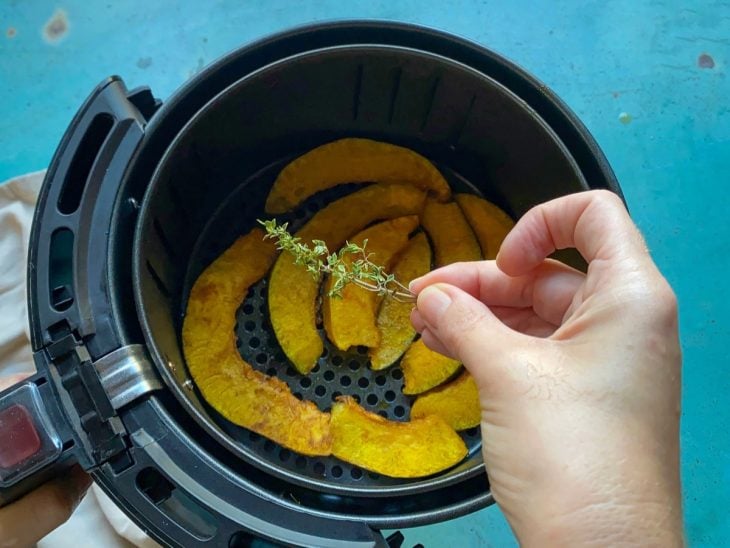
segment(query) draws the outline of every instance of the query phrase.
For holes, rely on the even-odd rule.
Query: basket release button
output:
[[[15,468],[37,453],[41,447],[41,441],[30,413],[22,404],[14,404],[0,412],[0,468],[7,469]]]
[[[55,461],[62,452],[62,443],[48,413],[38,388],[34,383],[28,382],[0,395],[0,487],[13,485],[34,472]]]

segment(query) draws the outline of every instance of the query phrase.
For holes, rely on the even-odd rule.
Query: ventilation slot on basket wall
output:
[[[217,524],[213,515],[195,502],[192,498],[178,488],[158,471],[154,468],[146,468],[139,472],[136,478],[136,484],[139,491],[167,517],[197,539],[203,541],[211,539],[217,532]]]
[[[68,215],[76,211],[80,203],[90,172],[102,146],[111,131],[115,121],[112,116],[102,112],[93,119],[81,140],[72,160],[64,181],[58,200],[57,206],[60,213]]]
[[[50,303],[55,310],[60,312],[68,309],[74,303],[73,280],[73,260],[74,234],[69,228],[60,228],[53,232],[51,239],[49,257],[49,285]]]

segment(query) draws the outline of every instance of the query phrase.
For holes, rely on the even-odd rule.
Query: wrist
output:
[[[528,547],[533,546],[645,546],[676,547],[684,546],[680,510],[665,503],[623,503],[614,501],[589,505],[575,511],[552,516],[540,522],[527,534],[523,535],[517,532],[521,545]]]
[[[587,481],[581,484],[566,484],[554,486],[547,495],[533,498],[531,519],[520,524],[514,524],[515,533],[523,546],[598,546],[633,545],[670,547],[683,546],[681,499],[679,483],[652,475],[643,475],[640,471],[632,477],[623,477],[621,481],[611,484],[605,483],[605,475],[599,490],[596,482]]]

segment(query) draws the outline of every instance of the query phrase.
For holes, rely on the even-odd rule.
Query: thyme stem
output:
[[[267,230],[264,238],[275,239],[277,249],[291,253],[297,264],[304,266],[316,280],[322,274],[329,274],[334,281],[328,295],[341,297],[343,288],[350,283],[383,296],[388,296],[400,302],[415,302],[416,298],[407,287],[390,274],[386,273],[382,267],[371,262],[366,252],[367,240],[363,241],[363,246],[348,242],[337,253],[331,253],[323,240],[312,240],[312,247],[302,242],[300,238],[291,235],[287,230],[288,223],[280,224],[275,219],[266,221],[257,220]]]

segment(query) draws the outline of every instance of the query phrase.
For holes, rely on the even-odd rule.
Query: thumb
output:
[[[426,345],[437,351],[445,349],[448,355],[462,362],[475,377],[483,377],[485,368],[496,367],[503,361],[502,357],[519,343],[520,334],[513,331],[501,322],[483,303],[457,287],[442,282],[425,287],[417,296],[417,311],[423,323],[423,337]]]

